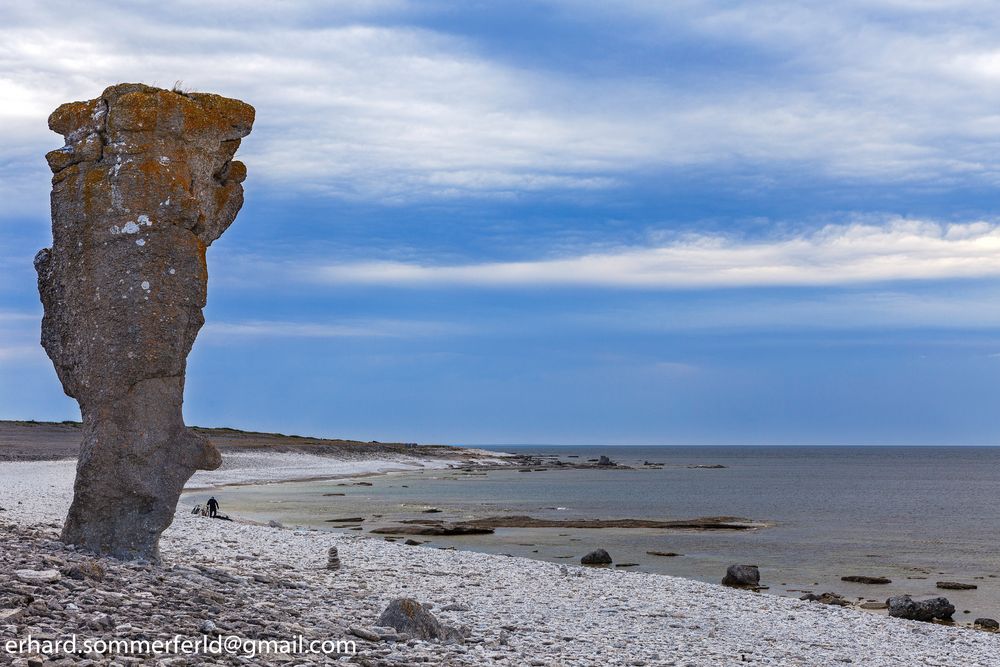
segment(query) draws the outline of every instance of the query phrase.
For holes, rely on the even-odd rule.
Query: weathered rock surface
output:
[[[924,600],[914,600],[908,595],[890,597],[886,601],[889,616],[913,620],[926,621],[931,621],[935,619],[944,620],[950,619],[955,612],[955,608],[945,597],[936,597]]]
[[[187,355],[202,324],[207,287],[206,249],[233,221],[243,202],[244,164],[231,159],[255,120],[252,106],[212,94],[183,94],[138,84],[121,84],[106,89],[98,99],[61,105],[49,118],[49,128],[65,136],[66,146],[45,156],[52,170],[53,248],[40,251],[34,260],[44,312],[41,339],[67,394],[79,402],[84,424],[73,502],[63,529],[62,540],[95,552],[123,558],[157,559],[159,534],[171,523],[179,493],[194,470],[218,468],[222,458],[208,440],[184,427],[181,411]]]
[[[974,625],[981,628],[991,630],[996,630],[1000,629],[1000,623],[994,619],[990,618],[981,617],[974,620]]]
[[[449,641],[462,641],[463,637],[456,629],[443,625],[419,602],[411,598],[399,598],[392,600],[380,616],[375,625],[392,628],[401,633],[424,640],[434,639]]]
[[[760,588],[760,574],[757,565],[745,565],[735,564],[728,567],[726,574],[722,580],[722,585],[731,587],[744,588]]]

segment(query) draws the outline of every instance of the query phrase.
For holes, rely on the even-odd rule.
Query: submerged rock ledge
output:
[[[727,516],[674,520],[622,519],[543,519],[522,515],[496,516],[462,521],[457,525],[479,528],[613,528],[703,530],[747,530],[766,527],[766,523],[738,517]],[[444,523],[440,520],[422,519],[403,520],[401,523],[431,525]]]

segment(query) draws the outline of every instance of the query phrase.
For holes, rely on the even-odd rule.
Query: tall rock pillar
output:
[[[72,504],[62,532],[62,540],[95,552],[125,558],[157,560],[159,535],[170,525],[182,487],[196,469],[217,469],[222,458],[208,440],[184,427],[182,411],[186,358],[202,325],[207,289],[206,248],[231,225],[243,203],[244,164],[231,159],[254,121],[254,108],[242,102],[210,94],[184,94],[135,83],[109,87],[98,99],[61,105],[49,118],[49,128],[65,136],[66,146],[45,156],[53,172],[51,199],[53,244],[34,258],[43,310],[42,341],[67,394],[79,402],[84,424]]]

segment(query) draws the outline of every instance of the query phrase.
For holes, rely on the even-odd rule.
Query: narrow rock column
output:
[[[54,174],[51,197],[53,244],[34,258],[43,310],[42,344],[52,361],[66,393],[79,401],[84,425],[73,500],[61,539],[95,552],[123,558],[158,559],[158,537],[171,523],[181,489],[196,469],[217,469],[222,458],[208,440],[184,427],[182,411],[186,358],[202,325],[207,289],[206,248],[231,225],[243,203],[244,164],[231,159],[254,121],[254,108],[242,102],[209,94],[184,94],[137,84],[121,84],[106,89],[98,99],[61,105],[49,118],[49,128],[65,136],[66,146],[45,156]]]

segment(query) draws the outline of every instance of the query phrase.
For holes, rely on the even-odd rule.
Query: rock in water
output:
[[[725,586],[743,588],[760,588],[760,576],[758,567],[755,565],[743,565],[735,564],[728,567],[726,574],[721,583]]]
[[[79,402],[84,424],[73,501],[61,536],[65,542],[115,557],[158,560],[158,538],[172,520],[181,489],[196,469],[217,469],[222,457],[207,439],[185,428],[181,411],[187,355],[202,324],[207,287],[206,249],[233,221],[243,202],[244,164],[231,159],[254,121],[254,108],[242,102],[210,94],[184,94],[137,84],[121,84],[106,89],[98,99],[61,105],[49,118],[49,128],[65,136],[67,145],[46,155],[52,173],[53,244],[34,258],[43,310],[42,341],[67,394]]]
[[[390,627],[399,632],[424,640],[435,639],[460,642],[465,640],[457,629],[442,625],[420,602],[410,598],[393,599],[380,616],[376,625],[382,627]]]
[[[978,585],[958,582],[943,581],[939,581],[935,583],[937,588],[949,590],[976,590]]]
[[[955,608],[945,597],[936,597],[924,600],[916,601],[907,595],[889,597],[886,601],[889,616],[901,618],[928,622],[937,619],[943,620],[950,619],[955,612]]]
[[[602,549],[597,549],[581,557],[581,564],[586,565],[608,565],[612,563],[612,558],[606,550]]]
[[[850,576],[845,576],[841,577],[841,581],[849,582],[873,585],[891,584],[892,582],[890,578],[879,576],[860,576],[852,575]]]

